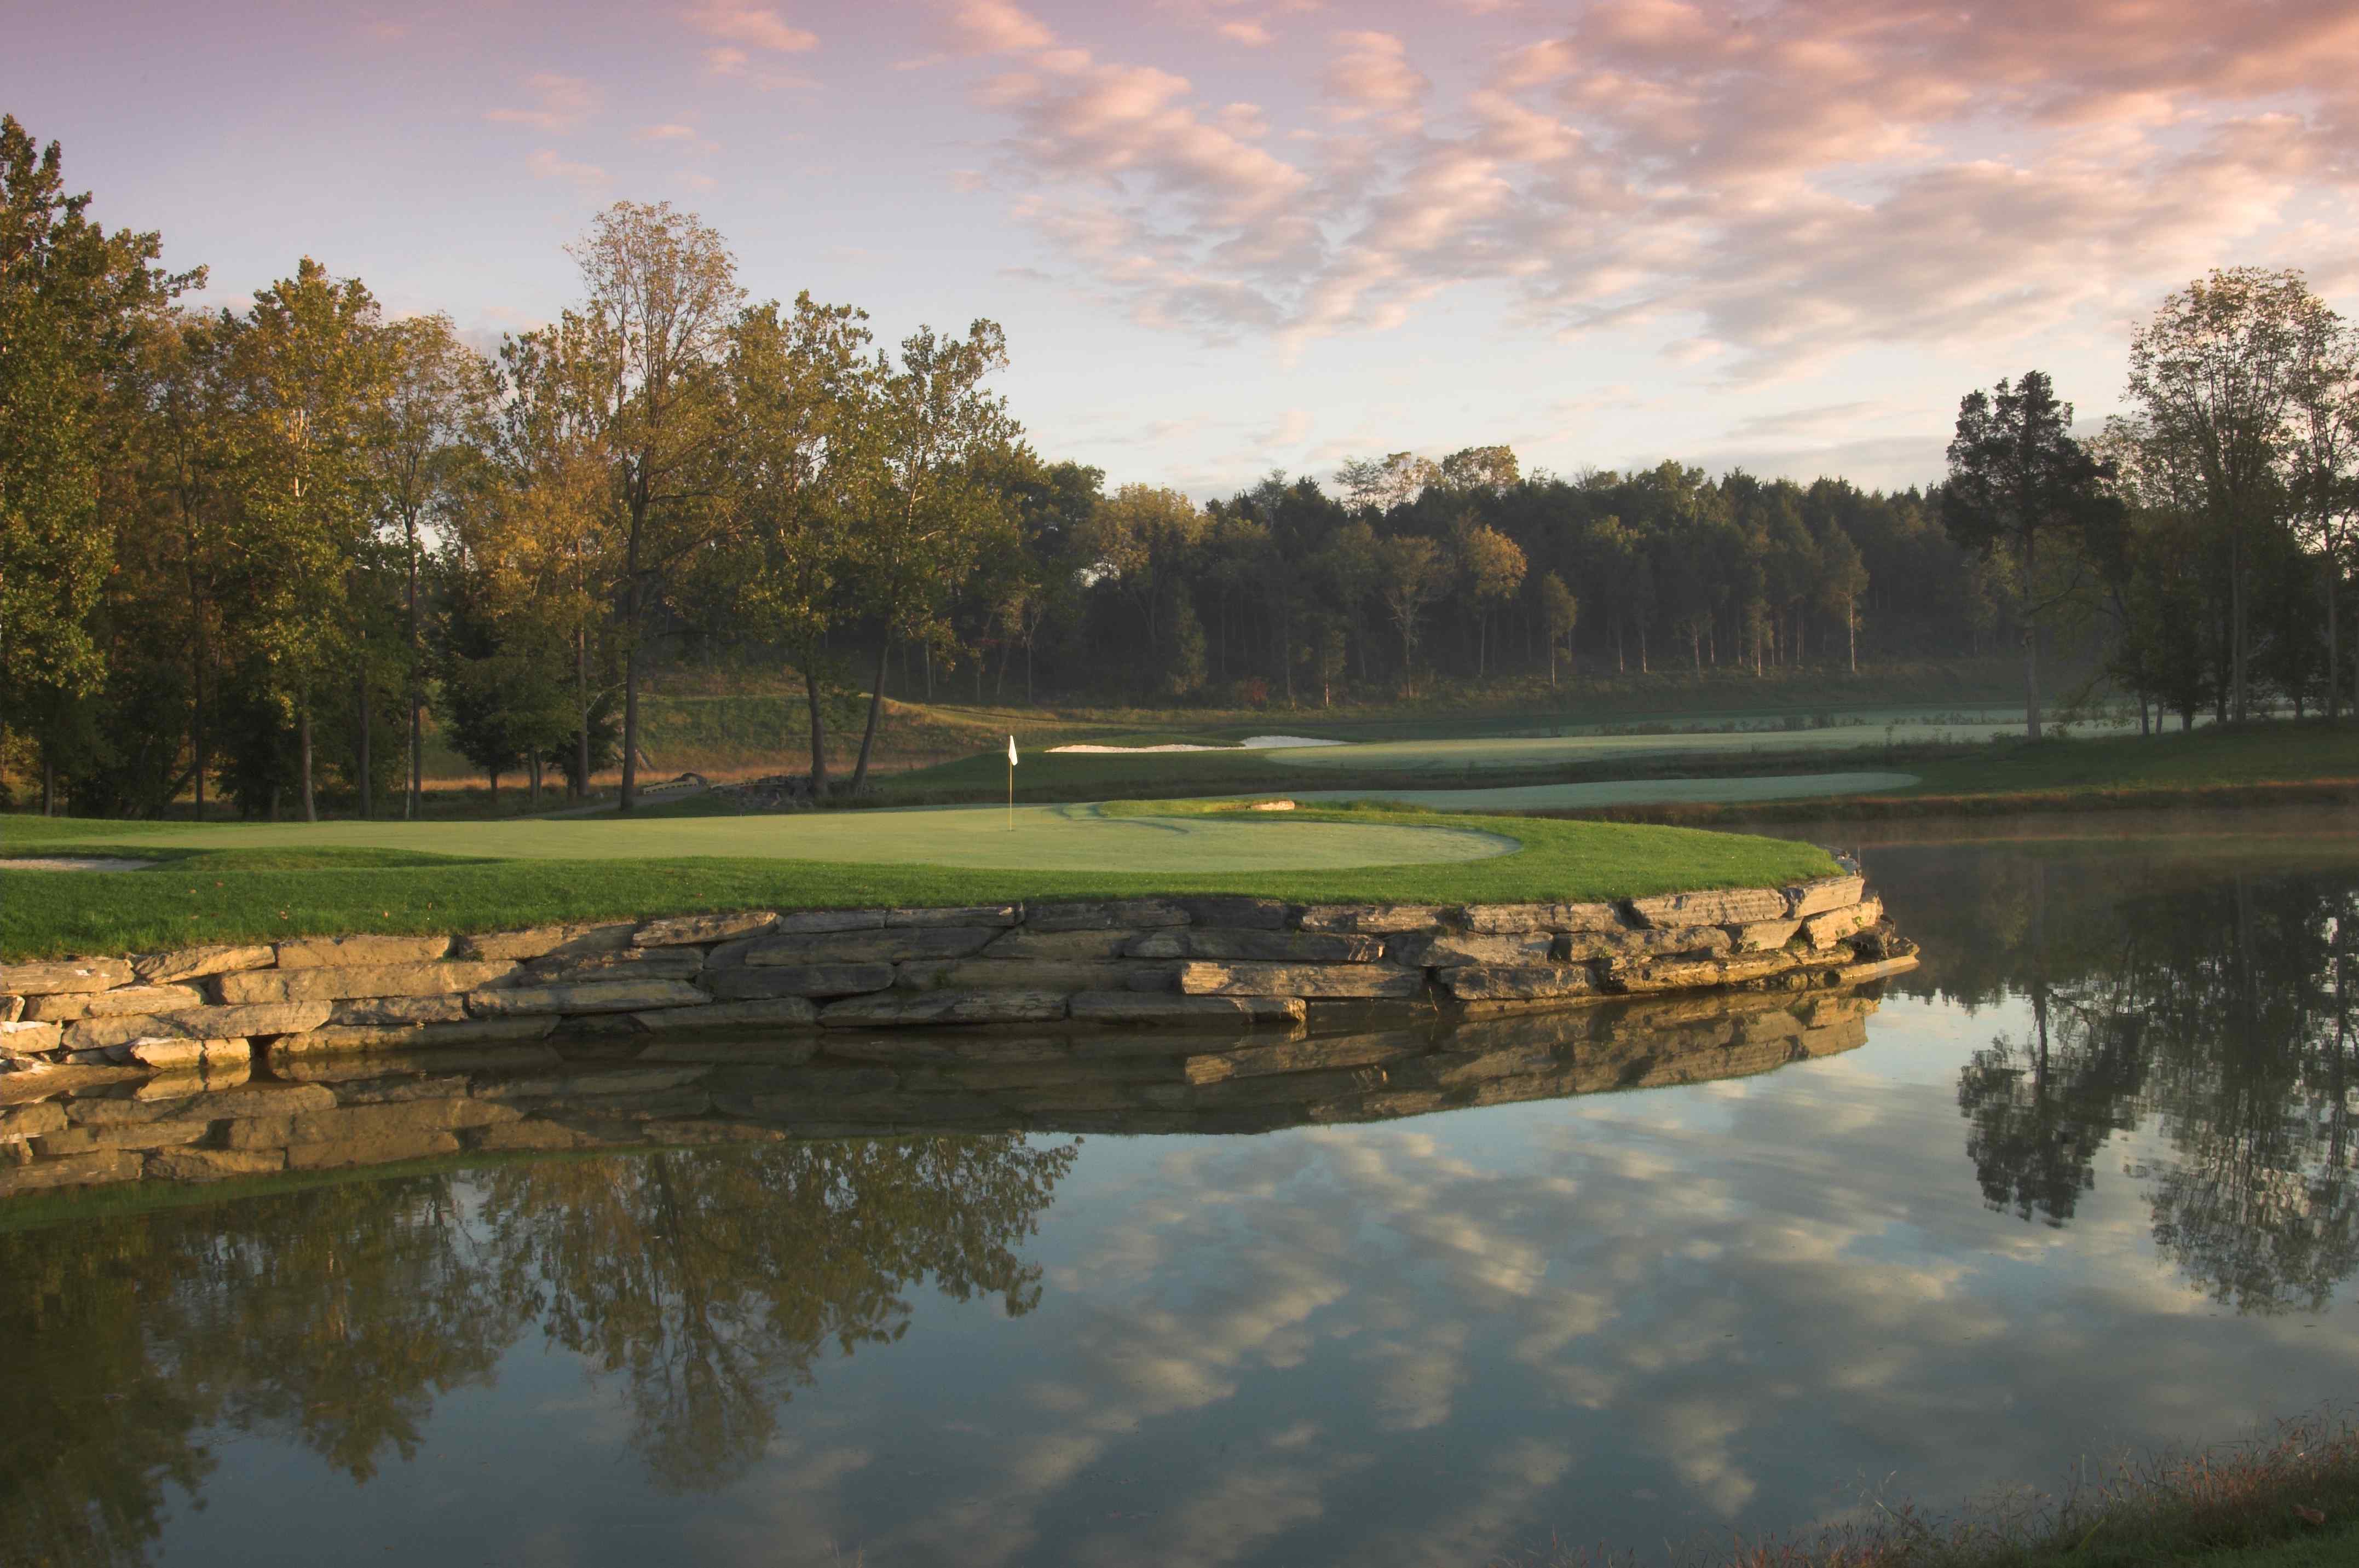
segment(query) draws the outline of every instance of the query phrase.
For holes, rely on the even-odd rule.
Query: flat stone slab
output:
[[[1800,920],[1787,919],[1756,922],[1728,927],[1733,950],[1739,953],[1781,949],[1800,928]]]
[[[173,1037],[201,1039],[247,1038],[302,1033],[322,1026],[332,1010],[332,1002],[321,1001],[200,1007],[151,1015],[127,1015],[81,1020],[66,1027],[64,1047],[70,1051],[95,1051],[125,1046],[136,1039]]]
[[[723,1002],[700,1007],[660,1010],[633,1014],[641,1029],[659,1033],[739,1028],[810,1028],[818,1022],[818,1007],[813,1001],[799,996],[782,996],[769,999]]]
[[[844,910],[808,910],[782,913],[772,930],[778,934],[820,934],[847,931],[881,929],[885,925],[886,911],[880,909],[848,909]]]
[[[269,1047],[274,1059],[347,1053],[406,1052],[472,1045],[520,1044],[542,1040],[558,1022],[554,1014],[446,1022],[322,1027],[304,1033],[283,1036]]]
[[[933,1025],[1054,1022],[1067,1017],[1068,997],[1062,993],[1021,990],[950,991],[939,990],[853,998],[830,1004],[820,1013],[820,1023],[827,1028],[903,1028]]]
[[[894,908],[883,912],[885,926],[896,928],[952,926],[965,927],[1014,926],[1024,916],[1020,907],[1013,903],[918,908]]]
[[[1799,919],[1855,904],[1865,897],[1866,886],[1864,876],[1847,875],[1788,886],[1783,890],[1788,904],[1786,913],[1788,918]]]
[[[0,1055],[16,1054],[34,1055],[55,1052],[62,1047],[65,1024],[50,1022],[18,1021],[0,1023]]]
[[[1742,924],[1788,917],[1788,900],[1783,890],[1735,889],[1657,895],[1626,901],[1628,909],[1640,923],[1656,928]]]
[[[179,949],[142,956],[133,960],[134,972],[140,982],[152,985],[174,983],[236,971],[269,966],[276,961],[276,950],[271,945],[214,945]]]
[[[1194,896],[1172,900],[1190,915],[1191,923],[1197,926],[1232,929],[1282,930],[1287,925],[1290,906],[1278,900],[1242,896]]]
[[[1520,964],[1453,968],[1438,970],[1436,979],[1453,997],[1462,1001],[1523,1000],[1581,997],[1598,993],[1593,977],[1584,965]]]
[[[1454,967],[1469,965],[1509,965],[1540,963],[1547,959],[1557,938],[1547,930],[1526,933],[1484,935],[1450,933],[1435,935],[1414,935],[1392,937],[1386,944],[1388,956],[1397,963],[1416,967]]]
[[[1182,964],[1177,975],[1177,989],[1184,995],[1270,996],[1306,998],[1415,998],[1424,990],[1424,976],[1419,971],[1370,965],[1293,965],[1274,963],[1196,961]]]
[[[189,1039],[170,1038],[134,1040],[125,1048],[132,1060],[158,1072],[201,1072],[248,1065],[252,1056],[252,1046],[246,1039]]]
[[[1106,901],[1055,903],[1030,906],[1025,911],[1025,927],[1037,933],[1093,929],[1142,929],[1185,925],[1191,922],[1190,911],[1176,901],[1161,899],[1133,899]]]
[[[1444,923],[1441,906],[1397,904],[1376,905],[1335,904],[1309,906],[1303,910],[1298,925],[1305,932],[1348,933],[1384,935],[1441,930]]]
[[[1870,899],[1845,908],[1839,908],[1809,917],[1801,922],[1802,934],[1812,947],[1824,947],[1869,929],[1883,918],[1881,900]]]
[[[70,1022],[82,1018],[171,1011],[207,1004],[209,1000],[199,987],[179,984],[129,985],[108,991],[55,993],[29,998],[25,1018],[33,1022]]]
[[[328,1021],[330,1027],[372,1026],[458,1022],[467,1018],[463,997],[453,994],[441,995],[355,999],[338,1003]]]
[[[636,925],[633,922],[554,925],[464,935],[456,939],[451,956],[467,960],[489,961],[497,960],[524,961],[559,955],[577,956],[627,947]]]
[[[777,927],[779,918],[775,911],[759,910],[712,914],[701,914],[662,918],[643,922],[632,935],[631,943],[634,946],[653,947],[712,943],[769,932]]]
[[[344,966],[310,966],[272,970],[253,970],[225,975],[215,981],[223,1002],[242,1004],[409,996],[428,996],[466,992],[493,985],[517,970],[511,961],[440,961]]]
[[[676,946],[630,947],[609,952],[549,956],[527,963],[516,974],[516,984],[538,985],[591,979],[692,979],[703,971],[706,961],[702,949],[692,946]]]
[[[1369,962],[1384,956],[1385,940],[1375,935],[1250,929],[1212,929],[1197,927],[1157,932],[1139,936],[1129,944],[1128,956],[1139,958],[1242,959],[1279,962]]]
[[[357,935],[304,939],[277,944],[277,965],[282,968],[422,963],[445,957],[453,940],[449,935],[430,936]]]
[[[832,998],[856,995],[890,989],[897,975],[893,964],[880,963],[839,963],[801,966],[740,966],[711,973],[703,984],[720,1002],[763,1000],[785,997]]]
[[[985,991],[1014,990],[1071,992],[1089,990],[1109,990],[1126,987],[1135,977],[1169,975],[1170,966],[1135,960],[1008,960],[980,958],[964,960],[906,962],[897,967],[897,985],[905,989]]]
[[[1537,903],[1467,905],[1462,914],[1466,930],[1478,935],[1499,935],[1538,931],[1562,932],[1609,931],[1622,928],[1625,924],[1618,909],[1608,902]]]
[[[743,962],[749,967],[785,966],[958,958],[974,955],[1000,935],[1002,927],[908,927],[897,929],[773,936],[745,950]]]
[[[1070,1014],[1076,1021],[1148,1027],[1211,1027],[1299,1024],[1308,1011],[1299,997],[1280,997],[1163,994],[1127,990],[1080,992],[1071,999]]]
[[[90,958],[0,966],[0,991],[27,998],[62,993],[103,991],[130,983],[135,977],[130,963],[119,958]]]
[[[523,1015],[560,1015],[617,1013],[708,1003],[709,994],[681,979],[586,981],[538,987],[519,987],[475,991],[466,997],[469,1012],[476,1018],[495,1018]]]
[[[983,959],[1037,960],[1098,960],[1121,957],[1131,944],[1143,938],[1140,931],[1111,928],[1053,932],[1043,932],[1019,928],[1010,930],[986,946],[978,956]],[[1169,934],[1157,933],[1143,939],[1157,940]]]
[[[286,1159],[283,1150],[204,1150],[179,1148],[152,1152],[145,1159],[145,1173],[148,1179],[184,1182],[205,1182],[275,1173],[285,1170]]]

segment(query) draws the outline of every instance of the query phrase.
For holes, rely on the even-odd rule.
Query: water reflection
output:
[[[2241,1311],[2319,1310],[2359,1267],[2359,1199],[2353,1184],[2353,942],[2359,937],[2359,878],[2347,869],[2233,871],[2223,875],[2213,854],[2174,854],[2169,846],[1887,850],[1875,869],[1889,900],[1922,929],[1932,966],[1900,987],[1980,1008],[2019,997],[2029,1015],[2024,1027],[1998,1033],[1960,1069],[1956,1098],[1967,1124],[1966,1151],[1986,1205],[2026,1220],[2062,1227],[2095,1184],[2107,1141],[2150,1120],[2168,1143],[2169,1157],[2129,1162],[2120,1175],[2141,1184],[2151,1208],[2154,1240],[2196,1286]]]

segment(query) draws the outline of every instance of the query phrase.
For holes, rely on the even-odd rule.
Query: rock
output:
[[[895,908],[885,912],[885,925],[889,927],[1006,927],[1016,925],[1023,914],[1017,904],[1004,904],[918,908]]]
[[[744,966],[717,972],[707,978],[706,985],[714,997],[724,1002],[757,1000],[786,997],[840,997],[886,989],[894,985],[896,967],[884,963],[840,963],[803,966]]]
[[[1793,918],[1756,922],[1728,927],[1733,950],[1741,953],[1781,949],[1800,927],[1800,922]]]
[[[1381,937],[1371,935],[1244,929],[1208,929],[1200,927],[1151,933],[1132,941],[1127,951],[1130,957],[1163,959],[1190,958],[1299,962],[1369,962],[1382,957],[1386,945]]]
[[[1377,998],[1415,998],[1423,992],[1424,978],[1419,971],[1368,965],[1292,965],[1273,963],[1195,961],[1183,964],[1178,974],[1178,990],[1187,995]]]
[[[470,993],[466,999],[470,1013],[476,1018],[496,1018],[527,1015],[620,1013],[708,1003],[707,993],[681,979],[598,981],[483,990]]]
[[[1190,922],[1190,913],[1177,902],[1164,899],[1132,899],[1098,902],[1069,902],[1029,906],[1024,913],[1025,928],[1038,933],[1098,929],[1142,929],[1185,925]]]
[[[1007,931],[985,946],[977,957],[985,959],[1045,960],[1095,960],[1119,957],[1130,943],[1142,938],[1138,931],[1115,929],[1050,932],[1016,929]],[[1146,940],[1156,940],[1171,933],[1156,933]]]
[[[212,1130],[209,1120],[185,1119],[105,1126],[71,1127],[36,1140],[37,1152],[45,1157],[68,1156],[111,1149],[145,1150],[189,1145],[202,1141]]]
[[[1541,903],[1467,905],[1462,913],[1465,930],[1477,935],[1508,935],[1536,931],[1566,932],[1620,930],[1625,924],[1617,909],[1609,902]]]
[[[657,947],[716,942],[766,933],[776,929],[779,917],[775,911],[758,910],[714,914],[699,914],[650,920],[641,924],[631,937],[631,945],[641,947]]]
[[[1304,908],[1298,925],[1305,932],[1377,934],[1382,935],[1441,930],[1443,911],[1437,905],[1380,905],[1331,904]]]
[[[1380,1033],[1260,1044],[1187,1057],[1182,1070],[1190,1084],[1208,1084],[1230,1079],[1375,1065],[1410,1055],[1423,1049],[1423,1042],[1411,1035]]]
[[[904,989],[936,990],[1031,990],[1067,993],[1087,990],[1109,990],[1125,987],[1133,974],[1162,967],[1125,960],[1027,961],[979,958],[967,960],[908,962],[897,966],[897,985]]]
[[[1581,997],[1595,994],[1598,989],[1587,966],[1581,965],[1523,964],[1440,968],[1435,978],[1451,995],[1462,1001],[1525,1000]]]
[[[631,947],[611,952],[552,957],[528,962],[517,974],[515,984],[534,986],[590,979],[691,979],[702,972],[706,962],[701,949],[692,946]]]
[[[129,964],[118,958],[90,958],[0,966],[0,992],[28,998],[58,994],[104,991],[128,983],[135,978]]]
[[[304,939],[277,944],[276,951],[278,968],[400,965],[417,964],[440,959],[448,954],[451,939],[446,935],[413,936],[406,935],[360,935]]]
[[[472,1093],[478,1099],[505,1100],[652,1094],[693,1083],[704,1075],[698,1066],[635,1066],[594,1068],[530,1077],[478,1082]]]
[[[844,910],[805,910],[782,914],[773,930],[777,934],[814,934],[881,929],[886,925],[886,911],[880,909],[848,909]]]
[[[1274,931],[1285,929],[1289,907],[1281,901],[1263,898],[1227,896],[1180,897],[1172,901],[1188,913],[1193,926]]]
[[[1520,965],[1545,962],[1556,939],[1549,931],[1524,934],[1411,935],[1391,937],[1386,943],[1387,954],[1395,963],[1415,967],[1454,967],[1471,965]]]
[[[1075,1021],[1147,1027],[1214,1028],[1227,1026],[1301,1023],[1307,1010],[1299,997],[1232,996],[1161,994],[1120,990],[1082,992],[1071,998],[1070,1014]]]
[[[114,1183],[136,1179],[142,1172],[142,1156],[132,1151],[113,1150],[13,1166],[0,1165],[0,1199],[34,1191]]]
[[[548,1035],[557,1022],[551,1015],[531,1015],[507,1018],[471,1019],[450,1022],[326,1027],[279,1038],[269,1049],[274,1062],[328,1054],[407,1052],[460,1046],[536,1042]]]
[[[19,1022],[23,1017],[27,999],[12,994],[0,994],[0,1023]]]
[[[1801,922],[1802,933],[1812,947],[1824,947],[1875,926],[1884,916],[1880,900],[1870,898],[1855,904],[1813,915]]]
[[[832,963],[863,963],[965,957],[979,952],[1002,933],[999,927],[919,927],[887,930],[772,936],[745,952],[744,962],[749,967],[805,966]]]
[[[565,1058],[554,1048],[536,1040],[467,1047],[445,1046],[422,1050],[399,1049],[354,1054],[317,1053],[273,1058],[272,1068],[281,1078],[308,1085],[333,1085],[379,1079],[397,1074],[440,1074],[457,1071],[510,1072],[561,1065]],[[527,1021],[496,1021],[503,1024]]]
[[[189,1072],[236,1066],[250,1064],[252,1048],[245,1039],[209,1039],[164,1038],[134,1040],[125,1048],[132,1060],[158,1072]]]
[[[1566,934],[1557,939],[1551,957],[1561,962],[1576,962],[1597,958],[1634,958],[1686,954],[1707,955],[1730,950],[1734,940],[1727,928],[1717,926],[1678,926],[1663,928]]]
[[[1799,919],[1857,904],[1865,897],[1865,882],[1863,877],[1853,875],[1821,879],[1805,883],[1788,886],[1782,890],[1787,903],[1786,916]]]
[[[401,1077],[355,1081],[335,1090],[338,1104],[344,1106],[401,1103],[419,1099],[444,1099],[463,1097],[469,1092],[470,1081],[465,1076],[449,1075],[432,1077]]]
[[[1745,924],[1787,917],[1787,898],[1782,891],[1764,889],[1734,889],[1657,895],[1626,901],[1629,911],[1640,924],[1656,928]]]
[[[158,1151],[148,1154],[144,1162],[144,1173],[148,1179],[184,1182],[203,1182],[274,1173],[284,1170],[287,1159],[282,1150],[201,1150],[182,1148]]]
[[[118,1048],[141,1038],[222,1039],[301,1033],[321,1026],[332,1010],[330,1002],[322,1000],[268,1004],[232,1005],[190,1008],[161,1014],[84,1019],[67,1026],[63,1045],[71,1052]]]
[[[0,1107],[0,1143],[21,1141],[31,1138],[53,1135],[63,1130],[69,1123],[64,1105],[52,1100],[12,1107]]]
[[[637,1013],[633,1016],[641,1028],[658,1033],[741,1028],[808,1028],[816,1025],[819,1011],[813,1002],[797,995],[769,999],[724,1002],[690,1009],[675,1009]]]
[[[596,925],[582,924],[557,925],[463,935],[455,941],[451,956],[463,960],[517,962],[554,956],[585,956],[592,953],[609,952],[628,946],[636,923],[625,922]]]
[[[245,1004],[403,996],[431,996],[463,992],[492,986],[516,971],[516,966],[509,961],[451,961],[348,966],[310,966],[227,974],[216,982],[224,1003]]]
[[[76,1126],[105,1126],[136,1124],[201,1116],[212,1120],[280,1119],[298,1111],[331,1108],[337,1103],[332,1093],[321,1086],[257,1083],[192,1096],[180,1100],[147,1102],[132,1098],[77,1098],[67,1105],[68,1119]]]
[[[463,999],[456,995],[361,999],[342,1002],[333,1009],[328,1021],[329,1026],[373,1026],[455,1022],[467,1017]]]
[[[931,1025],[1053,1022],[1066,1017],[1068,998],[1062,993],[1019,990],[968,991],[938,990],[853,998],[829,1004],[820,1014],[820,1023],[828,1028],[901,1028]]]
[[[30,998],[26,1011],[30,1021],[61,1022],[90,1017],[153,1013],[205,1005],[209,1000],[199,988],[183,985],[134,985],[107,991],[56,993]]]
[[[1918,968],[1919,960],[1914,957],[1897,957],[1868,962],[1844,966],[1834,971],[1839,983],[1845,985],[1864,984]]]
[[[0,1024],[0,1054],[31,1055],[54,1052],[62,1048],[64,1026],[59,1023],[43,1022],[12,1022]]]
[[[178,1100],[243,1086],[251,1080],[251,1054],[245,1057],[236,1057],[207,1065],[193,1072],[184,1069],[171,1070],[146,1079],[132,1087],[133,1098],[140,1100]]]
[[[141,956],[131,960],[135,975],[142,984],[159,985],[196,979],[216,975],[269,966],[276,961],[276,951],[270,945],[207,945]]]
[[[354,1106],[299,1113],[292,1117],[288,1141],[290,1145],[353,1142],[434,1132],[515,1120],[522,1114],[512,1107],[469,1096],[375,1105]]]

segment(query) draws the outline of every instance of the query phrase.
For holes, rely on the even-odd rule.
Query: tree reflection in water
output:
[[[472,1178],[442,1174],[348,1183],[241,1201],[0,1234],[0,1344],[44,1353],[14,1356],[0,1386],[0,1563],[136,1563],[159,1533],[168,1487],[191,1494],[213,1466],[202,1437],[209,1428],[294,1440],[356,1480],[368,1480],[386,1454],[412,1457],[437,1395],[489,1379],[501,1355],[537,1321],[550,1340],[626,1381],[636,1450],[666,1487],[717,1486],[756,1457],[820,1353],[898,1338],[911,1311],[905,1293],[923,1279],[956,1301],[993,1295],[1013,1315],[1038,1303],[1038,1270],[1019,1256],[1076,1151],[1000,1135],[538,1162]]]
[[[1893,852],[1874,869],[1895,905],[1909,911],[1933,963],[1911,988],[1978,1007],[2013,994],[2028,1007],[2029,1026],[1975,1053],[1960,1072],[1957,1101],[1969,1127],[1965,1146],[1987,1206],[2055,1227],[2070,1222],[2109,1138],[2144,1123],[2169,1148],[2168,1157],[2125,1167],[2145,1187],[2156,1242],[2193,1284],[2238,1311],[2318,1311],[2359,1267],[2359,1204],[2353,1183],[2353,944],[2359,939],[2359,878],[2350,873],[2209,876],[2157,892],[2155,867],[2026,854],[1998,857],[1984,847],[1960,864],[1942,852]],[[1933,930],[1914,910],[1973,918]],[[1979,886],[1959,898],[1960,873]]]

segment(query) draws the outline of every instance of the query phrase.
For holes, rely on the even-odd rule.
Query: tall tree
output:
[[[649,205],[622,201],[603,211],[572,249],[588,296],[582,313],[606,374],[602,406],[605,445],[624,519],[621,633],[624,666],[623,811],[635,809],[639,753],[639,691],[650,612],[673,572],[725,524],[725,514],[713,504],[720,447],[730,427],[719,365],[741,298],[733,259],[720,234],[693,214],[676,212],[668,202]]]
[[[2297,270],[2218,269],[2169,296],[2131,344],[2128,393],[2155,440],[2167,444],[2198,480],[2205,521],[2225,546],[2229,579],[2229,704],[2232,716],[2242,720],[2249,712],[2249,583],[2258,534],[2281,523],[2285,450],[2296,398],[2336,326],[2336,319]]]
[[[2042,618],[2082,586],[2069,567],[2075,545],[2118,518],[2120,504],[2105,488],[2111,473],[2070,434],[2072,406],[2058,401],[2046,373],[2029,370],[2013,385],[2003,378],[1991,393],[1977,389],[1962,399],[1942,498],[1942,519],[1951,536],[1963,547],[2010,557],[2022,584],[2027,736],[2037,741],[2041,735],[2038,657]],[[2067,559],[2067,570],[2044,576],[2040,546],[2051,541]]]
[[[1394,622],[1403,648],[1403,682],[1406,694],[1414,697],[1417,650],[1419,626],[1431,603],[1446,590],[1449,567],[1440,546],[1430,538],[1410,535],[1385,538],[1377,545],[1377,591]]]

